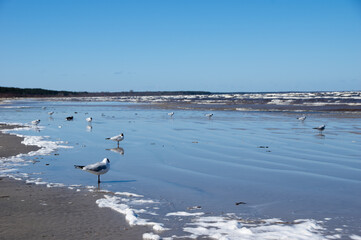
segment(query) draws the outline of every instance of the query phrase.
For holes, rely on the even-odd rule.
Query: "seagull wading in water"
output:
[[[40,119],[38,119],[31,122],[33,125],[38,125],[40,123]]]
[[[124,138],[124,134],[122,133],[119,135],[108,138],[106,138],[106,140],[110,140],[117,141],[118,146],[119,148],[119,142],[123,140]]]
[[[297,118],[298,120],[303,121],[307,118],[304,114],[303,116]]]
[[[326,126],[325,125],[321,125],[321,126],[313,128],[314,129],[316,129],[320,131],[321,133],[325,128]]]
[[[110,162],[108,158],[104,158],[101,162],[99,162],[85,166],[78,165],[74,165],[75,167],[76,168],[89,172],[98,176],[98,183],[100,183],[100,175],[104,174],[108,172],[110,168]]]

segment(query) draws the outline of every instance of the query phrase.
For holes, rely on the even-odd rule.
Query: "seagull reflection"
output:
[[[124,149],[122,147],[118,147],[116,148],[106,149],[106,150],[121,154],[122,155],[124,155]]]
[[[323,135],[321,131],[320,133],[315,135],[316,138],[322,139],[326,138],[325,137],[324,133]]]
[[[32,130],[36,132],[40,132],[41,130],[38,126],[34,126],[33,125]]]
[[[88,132],[92,132],[92,127],[93,129],[92,125],[87,125],[86,128],[87,133]]]

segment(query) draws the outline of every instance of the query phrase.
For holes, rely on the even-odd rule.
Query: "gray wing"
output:
[[[83,170],[87,170],[97,172],[103,170],[104,170],[108,167],[106,167],[106,164],[102,163],[94,163],[96,164],[92,164],[87,166],[83,168]]]
[[[105,165],[101,165],[95,168],[93,168],[90,170],[97,172],[102,171],[100,170],[104,170],[108,167]]]

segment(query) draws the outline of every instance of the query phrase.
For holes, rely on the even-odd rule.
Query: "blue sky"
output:
[[[83,91],[122,91],[195,90],[231,92],[238,91],[302,91],[361,90],[361,0],[293,0],[248,0],[150,0],[140,1],[42,0],[22,0],[12,1],[0,0],[0,86]]]

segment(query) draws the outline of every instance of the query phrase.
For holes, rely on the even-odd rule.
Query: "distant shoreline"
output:
[[[361,91],[328,92],[297,92],[251,93],[218,93],[190,91],[133,92],[105,92],[91,93],[54,91],[38,89],[16,89],[0,88],[0,103],[3,105],[11,105],[12,100],[58,101],[89,102],[109,102],[130,103],[149,108],[160,108],[174,110],[190,109],[208,111],[258,111],[277,112],[281,111],[286,112],[351,112],[361,114]]]
[[[83,91],[85,92],[67,91],[60,91],[50,90],[38,88],[20,88],[4,87],[0,87],[0,98],[12,98],[17,97],[26,98],[30,98],[37,97],[35,98],[56,97],[90,97],[113,96],[149,96],[184,95],[208,95],[213,93],[204,91],[140,91],[138,92],[134,91],[112,92],[89,92]]]
[[[99,92],[75,91],[54,90],[50,90],[38,88],[25,88],[3,87],[0,86],[0,98],[31,98],[66,97],[105,97],[128,96],[160,96],[183,95],[200,95],[223,94],[261,94],[284,93],[311,93],[334,92],[361,92],[361,90],[335,91],[290,91],[258,92],[244,92],[240,91],[234,92],[221,92],[199,91],[135,91],[107,92],[103,91]]]

